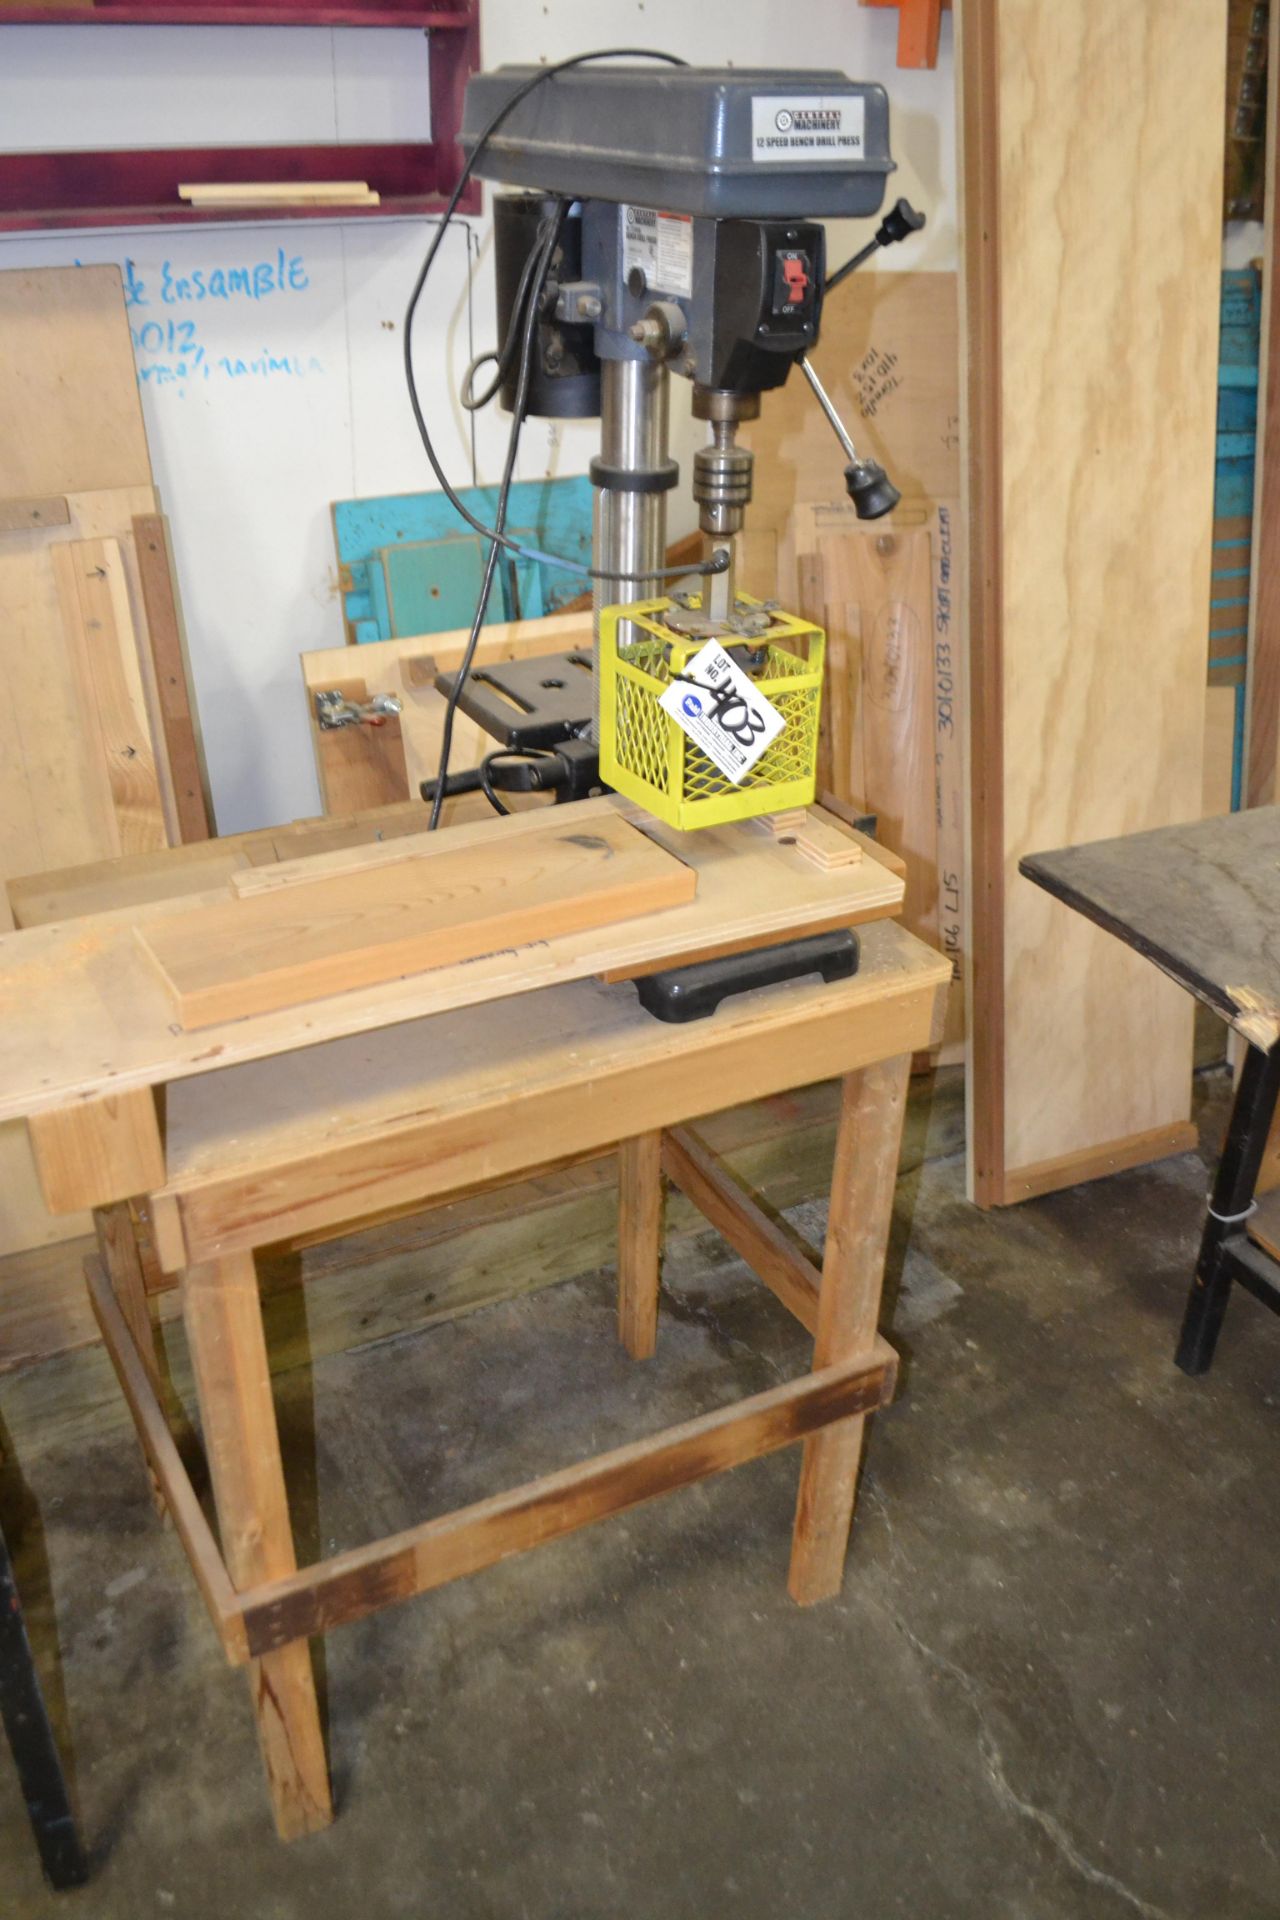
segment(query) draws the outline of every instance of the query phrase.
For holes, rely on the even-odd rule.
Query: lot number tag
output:
[[[681,678],[671,682],[658,703],[730,781],[738,785],[786,725],[783,717],[717,641],[711,640],[688,663]]]

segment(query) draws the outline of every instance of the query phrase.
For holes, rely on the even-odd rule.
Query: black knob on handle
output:
[[[857,460],[844,467],[846,487],[859,519],[868,520],[877,519],[890,512],[900,502],[901,496],[899,491],[888,478],[882,466],[874,460]]]
[[[876,241],[882,247],[902,241],[925,227],[927,218],[924,213],[916,211],[905,198],[899,198],[895,205],[885,217],[876,233]]]

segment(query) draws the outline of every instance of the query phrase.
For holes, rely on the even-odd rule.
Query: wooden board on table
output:
[[[307,652],[300,657],[323,803],[329,813],[348,813],[418,797],[421,780],[436,777],[447,702],[434,686],[435,674],[458,666],[470,635],[462,630]],[[589,612],[556,614],[540,620],[493,624],[482,631],[475,657],[478,666],[591,644],[592,617]],[[393,693],[402,701],[402,714],[382,727],[319,728],[313,696],[332,687],[361,702],[381,693]],[[497,744],[475,722],[460,712],[455,715],[450,766],[454,772],[473,767]],[[455,825],[468,818],[481,819],[493,812],[482,795],[469,795],[445,803],[444,824]]]
[[[1131,1148],[1148,1158],[1190,1139],[1191,1002],[1126,949],[1017,876],[1023,853],[1196,818],[1200,810],[1205,711],[1204,644],[1213,510],[1225,38],[1220,0],[1188,0],[1176,10],[1120,8],[1101,0],[1050,8],[1025,0],[971,0],[960,17],[967,465],[972,715],[971,1193],[984,1205],[1020,1197],[1024,1170],[1062,1186],[1111,1168]],[[1096,210],[1103,201],[1118,214],[1102,235]]]
[[[697,896],[683,906],[514,949],[188,1034],[174,1020],[173,1000],[139,940],[139,929],[174,913],[167,901],[41,926],[0,938],[0,1119],[52,1110],[100,1092],[169,1082],[246,1059],[267,1057],[344,1033],[365,1032],[457,1006],[480,1004],[562,980],[643,970],[893,916],[901,907],[903,880],[872,859],[823,873],[797,847],[778,844],[740,824],[685,834],[646,820],[648,837],[697,872]],[[539,815],[445,829],[440,841],[467,851],[542,825]],[[639,818],[639,812],[613,796],[575,804],[573,830],[591,832],[612,817]],[[193,905],[226,905],[225,888],[187,896]],[[189,862],[192,849],[178,849],[174,861]]]
[[[620,816],[583,824],[563,810],[468,848],[452,849],[445,834],[434,833],[373,850],[357,849],[250,876],[262,885],[231,889],[236,896],[221,905],[194,907],[147,925],[139,937],[161,970],[186,1031],[384,982],[399,975],[470,961],[504,947],[517,947],[661,911],[691,901],[697,886],[694,872]]]
[[[0,498],[78,493],[126,487],[151,487],[152,478],[120,271],[115,265],[0,271],[0,426]]]
[[[396,807],[371,811],[360,818],[321,818],[138,855],[65,867],[8,882],[7,891],[13,924],[20,928],[147,903],[173,900],[224,884],[237,871],[352,845],[377,845],[423,829],[423,807],[404,803]],[[49,1214],[40,1195],[25,1129],[19,1121],[0,1122],[0,1242],[16,1250],[60,1240],[78,1224]],[[0,917],[6,913],[0,890]]]
[[[88,863],[15,878],[6,887],[14,925],[22,928],[205,892],[228,881],[234,873],[357,846],[373,846],[422,832],[425,818],[421,803],[404,802],[392,807],[372,809],[358,816],[318,816],[281,826],[225,836],[144,855]]]

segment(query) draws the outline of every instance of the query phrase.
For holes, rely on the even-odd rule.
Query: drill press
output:
[[[501,744],[486,770],[493,788],[550,789],[566,800],[612,785],[683,827],[811,800],[814,768],[800,753],[802,728],[816,741],[822,638],[816,629],[737,593],[734,547],[752,491],[752,453],[737,440],[740,424],[758,417],[761,399],[799,365],[842,447],[846,487],[860,517],[879,518],[900,498],[879,464],[860,458],[807,356],[817,343],[824,291],[872,251],[917,231],[924,220],[900,200],[859,256],[828,277],[822,219],[877,214],[892,170],[884,89],[834,73],[614,65],[572,68],[533,84],[539,69],[509,65],[469,82],[460,139],[475,174],[513,187],[493,201],[499,349],[490,394],[515,407],[519,382],[512,345],[524,325],[532,349],[525,379],[525,414],[601,419],[601,451],[592,462],[596,625],[594,648],[440,677],[439,687]],[[750,704],[749,687],[806,686],[784,718],[782,744],[742,771],[710,764],[680,715],[639,725],[636,660],[652,667],[653,702],[673,680],[693,689],[684,702],[722,719],[730,699],[728,658],[736,672],[733,697]],[[667,496],[680,477],[667,448],[670,374],[693,382],[693,413],[711,433],[694,457],[692,483],[704,548],[701,590],[651,598],[665,567]],[[675,774],[652,772],[663,738],[670,740]],[[447,792],[475,784],[466,774],[449,780]],[[789,785],[769,771],[786,762]]]

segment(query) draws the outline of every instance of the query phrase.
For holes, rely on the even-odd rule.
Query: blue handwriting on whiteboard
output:
[[[284,378],[294,382],[326,373],[323,362],[314,355],[275,352],[265,347],[259,352],[246,356],[211,353],[201,339],[197,321],[184,319],[149,319],[131,329],[141,385],[177,388],[181,395],[190,383],[199,381]]]
[[[274,257],[235,267],[200,267],[178,273],[168,258],[161,263],[158,280],[145,278],[131,259],[124,262],[126,308],[149,310],[151,317],[132,320],[132,336],[142,385],[175,388],[181,397],[192,382],[283,379],[294,382],[326,373],[324,363],[314,355],[275,351],[265,346],[245,356],[219,352],[202,338],[201,324],[194,318],[160,317],[155,308],[204,305],[206,314],[216,310],[216,303],[261,302],[275,296],[301,293],[311,285],[303,258],[278,248]]]
[[[303,293],[311,282],[302,257],[278,248],[273,258],[231,266],[205,267],[179,272],[170,258],[161,262],[158,289],[159,302],[166,306],[247,300],[257,303],[281,293]],[[132,260],[126,259],[124,266],[126,307],[152,307],[151,288]]]

